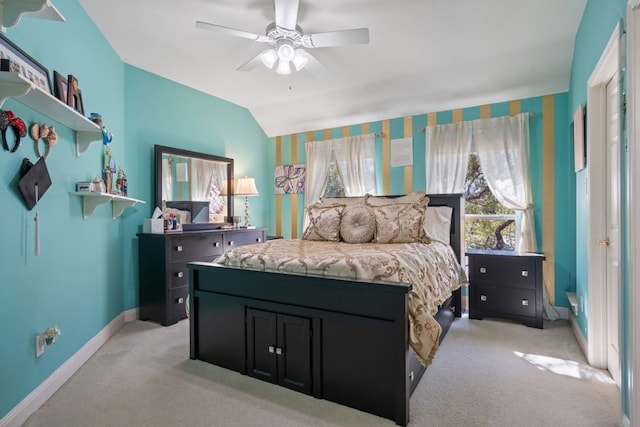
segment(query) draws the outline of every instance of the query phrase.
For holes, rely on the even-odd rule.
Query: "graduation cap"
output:
[[[28,210],[32,210],[33,208],[51,185],[51,181],[44,157],[40,157],[34,166],[27,158],[24,158],[20,169],[20,177],[18,183],[19,188],[27,206]]]

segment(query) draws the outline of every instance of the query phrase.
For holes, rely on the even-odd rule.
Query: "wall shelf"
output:
[[[1,108],[7,98],[13,98],[27,106],[76,131],[76,154],[79,155],[85,151],[91,142],[102,140],[102,132],[99,126],[50,94],[45,92],[21,76],[14,72],[5,71],[0,73],[0,106]]]
[[[83,199],[83,218],[86,219],[94,213],[97,206],[110,202],[112,203],[112,211],[114,220],[121,215],[126,208],[137,204],[145,204],[144,201],[132,198],[107,193],[97,192],[71,192],[70,194],[82,197]]]
[[[0,25],[5,28],[11,27],[17,24],[24,15],[42,19],[65,22],[65,18],[63,16],[49,0],[2,0],[0,3]]]

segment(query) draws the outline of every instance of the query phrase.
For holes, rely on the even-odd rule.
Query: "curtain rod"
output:
[[[425,131],[427,126],[422,126],[417,129],[422,132],[424,132]],[[529,112],[529,117],[535,117],[536,115],[536,113],[534,112]],[[513,116],[515,115],[511,115],[509,116]]]

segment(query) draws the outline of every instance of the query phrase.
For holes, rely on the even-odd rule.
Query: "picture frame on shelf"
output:
[[[72,75],[68,75],[67,94],[67,99],[66,103],[75,110],[82,115],[84,115],[84,110],[81,90],[79,88],[78,79]]]
[[[68,84],[68,78],[54,70],[53,74],[55,86],[55,94],[58,99],[65,104],[67,104]]]
[[[14,72],[33,84],[43,91],[49,94],[53,95],[48,69],[34,59],[9,39],[2,33],[0,33],[0,71]]]

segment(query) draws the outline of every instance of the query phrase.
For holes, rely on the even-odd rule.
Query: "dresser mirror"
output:
[[[233,203],[232,199],[233,185],[233,159],[219,156],[159,145],[154,145],[155,169],[155,206],[173,211],[178,210],[183,218],[183,230],[215,228],[226,223],[231,223],[233,218]]]

